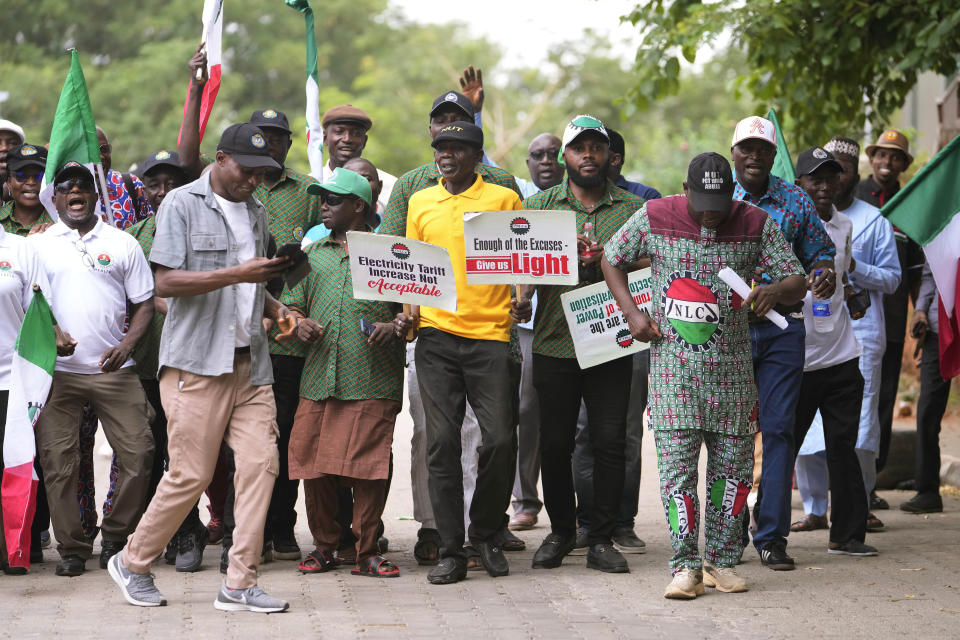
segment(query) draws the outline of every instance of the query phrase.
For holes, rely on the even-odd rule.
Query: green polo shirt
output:
[[[0,208],[0,223],[5,231],[14,235],[26,237],[32,227],[28,227],[21,224],[14,216],[14,201],[11,200],[4,203]],[[54,222],[46,210],[43,210],[37,221],[33,225]]]
[[[311,266],[311,273],[293,289],[285,289],[280,300],[286,305],[300,310],[323,326],[323,335],[317,343],[306,346],[306,360],[301,378],[300,396],[317,402],[332,397],[343,400],[388,399],[401,402],[405,353],[405,343],[397,338],[384,347],[370,345],[360,327],[361,318],[371,322],[391,322],[400,305],[378,301],[358,300],[353,297],[349,257],[342,246],[328,236],[309,245],[306,250]]]
[[[382,217],[382,223],[376,232],[383,234],[405,236],[407,229],[407,215],[409,200],[414,193],[439,184],[441,176],[435,163],[428,163],[401,176],[394,185],[385,211]],[[509,188],[522,198],[521,194],[514,178],[511,174],[500,168],[478,163],[475,171],[482,176],[484,182]]]
[[[533,210],[573,210],[576,214],[577,232],[583,234],[585,222],[592,222],[598,245],[603,245],[643,205],[643,199],[627,191],[608,183],[607,191],[593,211],[588,211],[570,190],[568,179],[560,184],[529,197],[523,203],[523,208]],[[584,282],[574,286],[541,285],[537,287],[537,307],[534,324],[533,353],[556,358],[576,358],[575,350],[565,318],[561,302],[561,294],[592,283]]]
[[[269,189],[263,182],[252,194],[261,202],[267,212],[269,230],[278,248],[288,242],[300,242],[308,230],[320,221],[320,202],[319,197],[308,194],[307,187],[312,184],[317,184],[317,180],[310,176],[285,167],[281,179]],[[306,351],[303,344],[298,341],[283,343],[277,342],[275,338],[279,330],[275,327],[270,331],[269,350],[271,354],[296,356],[303,357]]]
[[[148,328],[133,350],[131,355],[135,362],[135,371],[141,379],[156,380],[159,367],[159,347],[165,316],[166,315],[155,311]],[[156,228],[156,221],[155,216],[151,216],[125,230],[137,240],[148,260],[153,245]]]

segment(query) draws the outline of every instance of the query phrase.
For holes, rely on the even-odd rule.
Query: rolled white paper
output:
[[[747,284],[738,274],[728,267],[719,270],[718,277],[723,281],[744,300],[750,295],[750,288]],[[766,313],[765,317],[781,329],[785,330],[788,325],[786,319],[780,314],[773,309]]]

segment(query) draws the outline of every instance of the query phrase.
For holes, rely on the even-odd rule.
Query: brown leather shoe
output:
[[[537,515],[523,512],[517,512],[510,518],[508,526],[511,530],[519,531],[532,529],[537,523],[538,520]]]
[[[813,514],[807,514],[801,519],[792,523],[790,528],[791,532],[803,532],[824,529],[829,529],[829,525],[826,515],[820,516]]]

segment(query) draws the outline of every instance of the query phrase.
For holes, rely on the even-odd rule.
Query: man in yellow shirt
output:
[[[467,397],[476,414],[482,435],[475,492],[470,508],[469,537],[489,575],[496,577],[508,574],[509,568],[501,549],[498,532],[505,527],[516,461],[516,432],[519,368],[509,353],[509,331],[513,319],[524,321],[530,317],[529,301],[512,301],[509,285],[467,285],[466,276],[463,214],[470,211],[520,210],[521,201],[513,190],[485,182],[475,169],[482,156],[483,132],[473,124],[458,122],[444,127],[433,139],[435,160],[442,177],[439,185],[417,192],[409,200],[406,237],[445,247],[449,251],[457,283],[457,313],[426,307],[412,309],[412,320],[421,324],[415,357],[426,420],[428,454],[429,492],[441,540],[440,561],[427,576],[432,584],[450,584],[466,578],[466,565],[460,433]],[[397,330],[406,326],[401,320]]]

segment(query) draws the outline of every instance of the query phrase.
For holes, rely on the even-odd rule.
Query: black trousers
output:
[[[576,529],[576,502],[572,466],[577,420],[582,399],[586,407],[591,447],[593,451],[593,502],[591,507],[589,541],[590,545],[609,543],[617,521],[624,488],[626,421],[631,385],[632,357],[624,357],[586,369],[581,369],[575,358],[554,358],[533,353],[533,383],[538,395],[540,410],[540,436],[541,478],[545,504],[553,532],[565,537],[574,536]]]
[[[265,530],[265,539],[271,539],[275,535],[280,535],[286,531],[292,531],[297,519],[296,504],[298,496],[299,480],[289,478],[288,455],[289,442],[295,414],[299,401],[299,387],[305,359],[297,356],[271,355],[274,378],[273,388],[277,412],[279,463],[279,473],[275,482],[267,515]]]
[[[894,406],[896,402],[904,345],[902,339],[900,342],[888,341],[881,364],[881,378],[879,391],[878,414],[880,429],[880,439],[876,465],[878,472],[884,468],[889,452],[891,437]]]
[[[440,556],[467,558],[462,547],[465,541],[461,455],[461,432],[467,399],[475,412],[481,432],[476,486],[470,509],[469,540],[475,544],[487,540],[505,526],[516,466],[517,437],[516,432],[520,364],[511,357],[507,342],[463,338],[431,327],[420,330],[415,353],[418,380],[425,413],[429,494],[441,540]]]
[[[939,493],[940,480],[939,473],[941,465],[939,439],[942,418],[946,408],[952,380],[944,380],[940,373],[938,333],[927,332],[924,338],[921,362],[921,386],[918,401],[915,480],[917,492]]]
[[[859,370],[859,357],[837,365],[804,373],[795,416],[794,437],[794,460],[818,409],[822,417],[831,501],[831,516],[830,541],[840,543],[851,540],[864,541],[866,532],[867,502],[866,492],[856,451],[862,397],[864,388],[864,380]]]

